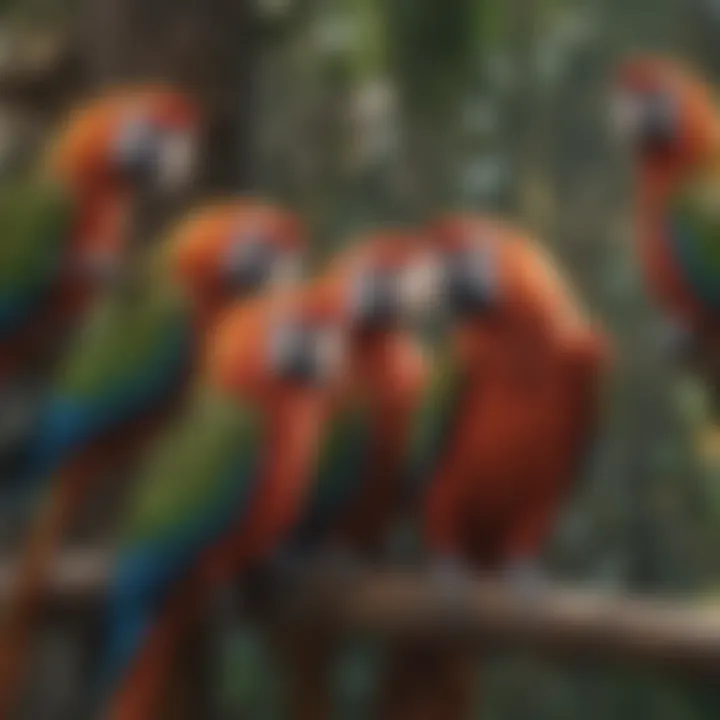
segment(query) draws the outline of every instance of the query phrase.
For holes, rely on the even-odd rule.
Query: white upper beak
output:
[[[411,317],[422,317],[433,312],[439,307],[442,298],[443,276],[442,268],[438,258],[428,252],[426,255],[411,263],[401,274],[399,280],[399,293],[404,313]]]
[[[168,192],[177,192],[187,187],[191,183],[196,167],[198,156],[198,145],[196,136],[188,131],[179,131],[168,134],[161,139],[158,178],[160,188]]]

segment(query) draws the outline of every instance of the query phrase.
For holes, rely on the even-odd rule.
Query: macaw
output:
[[[601,379],[608,353],[604,337],[588,317],[551,259],[524,232],[487,217],[451,216],[438,222],[430,232],[442,266],[442,296],[452,325],[448,351],[436,367],[418,423],[414,466],[424,488],[423,521],[426,546],[448,588],[457,588],[465,568],[505,572],[525,591],[537,586],[536,561],[591,448],[600,413]],[[407,717],[394,705],[408,689],[408,677],[421,694],[428,718],[465,717],[472,697],[473,660],[465,651],[414,649],[416,659],[404,654],[391,673],[397,692],[388,694],[386,717]],[[408,674],[408,662],[418,674]]]
[[[411,232],[387,231],[359,239],[350,250],[333,260],[324,275],[324,282],[335,285],[339,293],[351,292],[357,307],[349,342],[352,358],[349,385],[343,398],[336,406],[325,441],[317,478],[305,515],[297,530],[296,543],[307,546],[332,545],[364,555],[377,554],[387,533],[389,523],[397,516],[406,486],[405,465],[412,437],[413,419],[423,397],[428,371],[426,352],[413,332],[415,324],[423,319],[430,298],[425,293],[430,259],[418,237]]]
[[[354,560],[377,560],[393,523],[401,518],[407,485],[406,466],[413,436],[414,416],[422,401],[429,370],[425,349],[413,332],[431,309],[432,261],[419,237],[410,231],[391,230],[361,238],[347,251],[331,261],[322,278],[339,293],[351,293],[356,308],[348,339],[349,365],[348,382],[332,407],[320,452],[317,473],[305,508],[290,541],[285,560],[289,558],[294,568],[309,565],[308,560],[320,559],[320,570],[346,572]],[[332,673],[339,650],[331,639],[298,627],[297,631],[269,638],[287,684],[287,701],[290,718],[321,718],[331,716]]]
[[[622,64],[618,73],[614,111],[617,129],[631,144],[636,166],[635,216],[638,253],[648,289],[659,305],[665,317],[667,349],[691,366],[696,366],[708,381],[716,415],[720,408],[720,126],[712,88],[689,70],[668,60],[652,57],[637,57]]]
[[[108,469],[131,464],[184,397],[208,334],[224,307],[267,286],[281,288],[293,279],[304,242],[299,224],[292,214],[261,201],[243,200],[218,203],[195,211],[159,247],[150,247],[132,292],[120,292],[99,307],[60,372],[28,448],[26,465],[13,488],[23,498],[40,495],[39,510],[23,553],[12,604],[0,642],[0,703],[18,687],[19,659],[29,652],[29,638],[45,580],[67,530],[90,491]]]
[[[115,91],[79,107],[69,115],[43,157],[42,166],[35,176],[6,183],[0,190],[0,213],[4,230],[0,253],[0,383],[4,384],[37,365],[50,363],[66,336],[78,324],[97,293],[116,277],[127,253],[133,250],[127,237],[142,198],[150,194],[156,201],[174,199],[190,182],[199,121],[197,110],[189,99],[170,88],[149,86]]]
[[[438,222],[434,232],[443,261],[447,298],[454,325],[450,360],[440,365],[437,383],[443,389],[430,400],[434,415],[447,420],[448,426],[432,428],[429,434],[443,439],[420,442],[419,452],[431,448],[433,464],[423,467],[429,483],[426,505],[427,542],[434,553],[450,558],[454,556],[490,569],[536,558],[592,442],[599,411],[599,386],[607,354],[605,339],[589,319],[552,260],[523,232],[491,219],[460,216]]]
[[[141,720],[154,718],[176,652],[188,626],[202,609],[204,601],[245,571],[271,557],[283,543],[304,504],[317,459],[321,431],[330,403],[344,375],[348,305],[318,285],[304,288],[279,300],[267,298],[227,312],[210,340],[202,383],[198,385],[192,410],[148,459],[122,531],[109,598],[108,637],[100,684],[104,715],[109,720]]]

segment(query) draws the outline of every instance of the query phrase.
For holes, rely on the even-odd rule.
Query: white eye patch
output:
[[[654,92],[641,93],[621,92],[616,95],[611,102],[610,117],[613,128],[620,138],[627,141],[641,143],[649,147],[671,142],[675,134],[678,117],[678,108],[671,94],[659,90]]]
[[[277,376],[301,382],[327,381],[338,374],[343,361],[345,347],[341,334],[337,329],[329,327],[306,327],[298,324],[288,322],[279,324],[271,334],[269,349],[269,361],[271,369]]]
[[[410,315],[415,315],[424,313],[434,309],[439,305],[442,289],[442,270],[440,262],[432,256],[427,256],[412,263],[400,273],[399,282],[399,293],[404,312]]]
[[[155,128],[142,116],[127,117],[120,130],[113,152],[114,159],[120,169],[129,172],[135,172],[152,166],[156,149],[157,139]]]

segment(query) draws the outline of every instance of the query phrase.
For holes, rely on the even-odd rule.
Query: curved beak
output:
[[[241,294],[266,288],[272,291],[284,290],[296,286],[302,276],[300,257],[296,252],[281,251],[266,242],[257,243],[244,243],[234,249],[224,268],[224,279],[231,292]]]
[[[190,186],[195,175],[199,155],[198,146],[198,140],[196,134],[188,130],[179,130],[165,133],[159,140],[157,176],[158,186],[162,192],[174,195],[185,190]]]
[[[424,320],[436,314],[441,306],[443,291],[443,269],[439,258],[433,253],[427,252],[408,264],[400,273],[398,280],[398,294],[401,315],[409,321]]]
[[[616,90],[612,96],[610,106],[610,125],[615,136],[625,143],[643,150],[656,150],[666,148],[675,138],[677,126],[677,109],[671,98],[661,94],[644,96],[623,90]]]

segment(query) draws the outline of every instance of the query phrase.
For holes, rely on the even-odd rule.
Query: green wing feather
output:
[[[672,255],[687,287],[699,301],[716,310],[720,310],[720,171],[705,172],[684,184],[671,199],[665,218],[665,230]]]
[[[433,365],[431,378],[427,384],[423,399],[415,420],[409,452],[411,492],[413,496],[422,491],[435,470],[455,424],[458,413],[458,408],[466,388],[466,376],[458,365],[451,348],[447,348]]]
[[[199,390],[191,410],[155,449],[139,478],[138,493],[131,507],[122,532],[122,545],[157,544],[199,533],[203,536],[194,535],[197,542],[205,541],[207,533],[216,531],[227,515],[237,513],[244,499],[252,489],[261,438],[261,427],[255,412],[207,389]]]
[[[158,381],[179,370],[178,363],[183,364],[189,350],[191,328],[186,308],[179,295],[163,278],[148,278],[131,293],[117,293],[107,298],[95,309],[60,370],[56,390],[64,396],[81,399],[101,396],[113,388],[128,391],[127,380],[144,378],[147,382]]]
[[[76,208],[67,194],[57,185],[17,181],[0,186],[0,220],[3,236],[0,245],[0,326],[9,325],[23,318],[25,314],[43,299],[57,275],[76,214]]]
[[[359,490],[366,475],[371,430],[370,411],[366,403],[351,401],[333,415],[330,421],[319,452],[316,477],[305,515],[295,536],[298,542],[309,542],[324,535],[328,526],[337,518],[337,512],[344,508]]]

